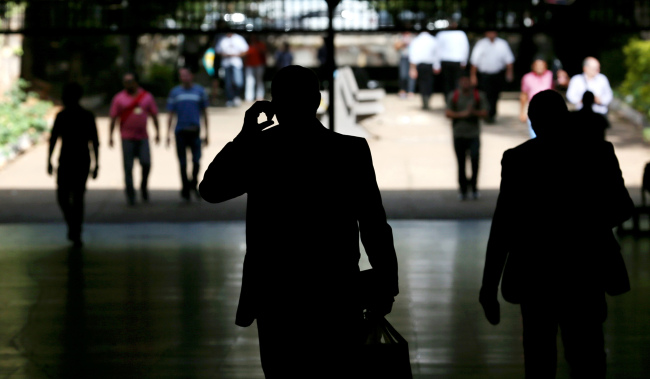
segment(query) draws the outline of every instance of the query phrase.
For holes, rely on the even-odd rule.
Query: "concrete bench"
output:
[[[349,86],[350,90],[353,95],[355,100],[359,102],[378,101],[382,100],[386,94],[383,89],[359,89],[354,73],[351,67],[347,66],[339,68],[339,74],[345,81]]]

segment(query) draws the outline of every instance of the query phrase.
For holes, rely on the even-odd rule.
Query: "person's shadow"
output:
[[[311,70],[298,66],[289,66],[277,72],[272,83],[272,102],[257,102],[247,111],[242,130],[233,142],[227,144],[210,165],[199,188],[202,198],[216,204],[247,193],[247,247],[236,325],[248,326],[257,320],[263,369],[267,377],[340,377],[351,370],[360,332],[361,308],[358,297],[359,267],[359,235],[379,280],[375,289],[378,299],[371,307],[378,313],[387,314],[398,291],[396,254],[393,245],[392,230],[388,224],[377,185],[369,147],[364,139],[331,132],[316,119],[316,111],[320,102],[319,81]],[[258,124],[258,116],[266,114],[267,120]],[[270,128],[276,115],[279,124]]]

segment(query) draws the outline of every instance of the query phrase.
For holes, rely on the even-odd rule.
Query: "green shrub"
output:
[[[155,97],[166,97],[175,84],[175,69],[171,66],[157,63],[153,63],[148,69],[145,76],[145,81],[141,83],[143,87],[152,93]]]
[[[637,110],[647,115],[650,115],[650,42],[634,38],[623,49],[625,56],[625,65],[627,69],[625,79],[619,88],[620,94],[624,96],[627,103]]]
[[[43,101],[39,99],[37,94],[26,90],[31,85],[26,81],[20,78],[5,95],[0,102],[0,148],[4,148],[11,144],[17,142],[20,137],[25,134],[32,138],[36,137],[48,129],[48,125],[45,116],[52,106],[51,102]]]

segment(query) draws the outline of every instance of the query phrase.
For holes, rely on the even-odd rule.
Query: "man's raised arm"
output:
[[[273,124],[270,102],[266,101],[257,101],[246,112],[243,126],[241,131],[233,141],[228,143],[217,155],[207,169],[199,186],[199,191],[202,198],[211,203],[218,203],[243,195],[247,190],[246,186],[248,163],[250,158],[249,149],[252,140],[265,128]],[[257,120],[260,113],[266,113],[268,121],[258,124]]]

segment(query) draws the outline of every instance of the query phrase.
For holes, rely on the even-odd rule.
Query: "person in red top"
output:
[[[568,81],[568,74],[560,68],[557,72],[557,81],[554,77],[554,73],[549,69],[545,60],[541,58],[536,58],[531,65],[531,71],[523,76],[521,83],[520,106],[520,122],[527,122],[531,138],[535,138],[536,134],[533,130],[527,114],[527,108],[530,101],[534,95],[542,91],[556,88],[556,86],[566,88]]]
[[[132,73],[126,73],[123,78],[124,90],[115,95],[111,103],[110,113],[111,121],[110,126],[109,145],[112,149],[114,144],[113,137],[116,122],[119,117],[121,135],[127,200],[129,205],[135,205],[135,193],[132,172],[135,158],[137,157],[142,168],[141,196],[143,201],[149,201],[147,183],[151,165],[150,152],[147,130],[147,121],[149,116],[152,118],[156,132],[155,141],[158,145],[160,141],[158,117],[158,110],[153,97],[150,93],[139,87],[136,75]]]
[[[265,43],[260,41],[256,35],[251,35],[249,43],[249,48],[244,58],[245,72],[246,76],[245,93],[245,101],[264,100],[265,92],[264,77],[266,62],[266,57],[267,49]]]

